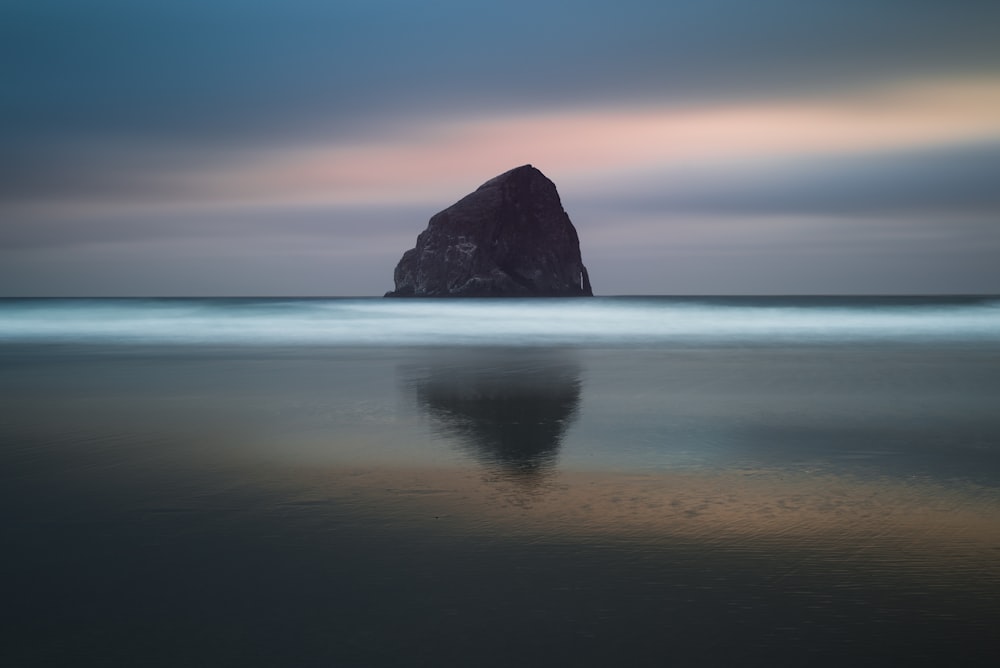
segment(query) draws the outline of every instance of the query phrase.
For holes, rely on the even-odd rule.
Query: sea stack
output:
[[[416,246],[404,253],[394,272],[395,290],[386,293],[385,297],[550,297],[593,296],[588,274],[582,262],[577,232],[564,209],[554,183],[532,165],[523,165],[493,178],[456,203],[431,217],[427,227],[417,238]]]

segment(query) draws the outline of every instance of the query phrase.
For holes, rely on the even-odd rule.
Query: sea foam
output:
[[[610,297],[586,299],[487,300],[294,299],[160,299],[0,300],[0,343],[36,343],[393,346],[404,345],[600,345],[797,344],[836,342],[1000,341],[1000,299],[970,298],[727,298]]]

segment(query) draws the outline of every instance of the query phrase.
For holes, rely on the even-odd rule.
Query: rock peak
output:
[[[489,297],[592,296],[587,270],[582,262],[577,233],[563,207],[554,183],[535,167],[526,164],[503,173],[485,182],[473,192],[431,218],[426,229],[418,236],[416,246],[404,254],[394,272],[395,290],[387,293],[388,297]]]
[[[497,181],[506,180],[516,178],[535,178],[540,177],[545,178],[541,171],[530,164],[526,164],[507,171],[485,182],[480,188],[485,187]]]

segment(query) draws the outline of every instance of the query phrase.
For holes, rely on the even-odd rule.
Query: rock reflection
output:
[[[426,367],[414,371],[410,379],[418,404],[428,414],[439,433],[453,439],[491,470],[509,477],[530,480],[554,469],[563,437],[577,412],[580,399],[581,385],[579,365],[565,354],[523,350],[516,351],[477,351],[435,360]]]

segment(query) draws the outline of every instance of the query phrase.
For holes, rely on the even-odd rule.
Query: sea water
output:
[[[991,297],[620,298],[561,300],[213,299],[0,300],[0,465],[6,582],[0,665],[360,665],[825,665],[861,664],[993,665],[1000,610],[1000,299]]]

